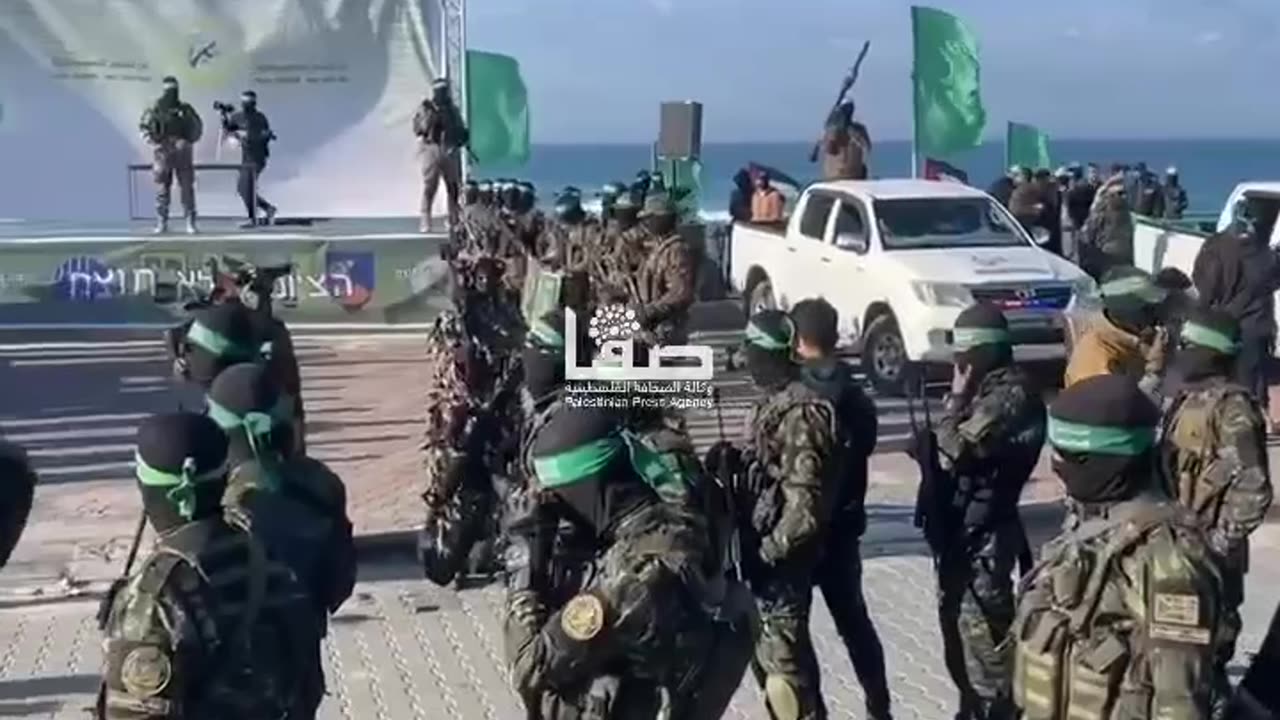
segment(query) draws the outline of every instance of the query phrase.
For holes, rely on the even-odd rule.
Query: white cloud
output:
[[[1219,31],[1214,30],[1203,32],[1196,36],[1195,41],[1197,45],[1205,46],[1217,43],[1223,39],[1223,33]]]
[[[649,0],[651,6],[661,15],[668,16],[672,14],[674,10],[674,0]]]

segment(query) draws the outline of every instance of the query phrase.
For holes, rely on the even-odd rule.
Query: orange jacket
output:
[[[1132,377],[1136,383],[1143,379],[1146,363],[1140,338],[1117,327],[1104,315],[1100,313],[1090,319],[1089,326],[1074,345],[1065,373],[1064,388],[1087,378],[1103,374],[1123,374]]]

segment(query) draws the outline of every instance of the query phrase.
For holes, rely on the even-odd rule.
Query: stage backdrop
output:
[[[331,217],[415,215],[419,209],[420,174],[410,119],[433,79],[442,73],[442,18],[435,0],[6,0],[0,8],[0,218],[83,220],[121,219],[128,215],[126,165],[151,160],[137,129],[142,112],[160,93],[160,79],[169,74],[180,79],[183,95],[205,119],[205,134],[196,151],[197,162],[215,162],[220,117],[211,107],[213,100],[236,103],[242,90],[254,89],[278,136],[261,191],[286,214]],[[221,161],[238,161],[239,149],[223,146]],[[143,176],[140,191],[150,196],[149,176]]]

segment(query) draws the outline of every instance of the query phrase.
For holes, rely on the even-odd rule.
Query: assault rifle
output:
[[[954,516],[953,502],[956,491],[955,479],[941,466],[936,435],[934,431],[923,376],[919,384],[920,398],[923,404],[924,426],[918,426],[911,390],[907,391],[907,406],[910,424],[913,431],[913,454],[921,475],[914,512],[913,525],[922,530],[926,541],[936,559],[944,555],[953,536]]]
[[[871,41],[866,41],[863,46],[854,64],[843,80],[836,100],[828,117],[835,112],[844,101],[846,96],[855,84],[859,74],[861,65],[869,51]],[[810,162],[816,162],[820,154],[821,142],[816,142],[810,154]]]
[[[735,484],[734,475],[742,469],[735,468],[733,460],[728,452],[721,452],[717,458],[713,458],[716,462],[716,467],[708,469],[728,503],[733,525],[729,530],[728,559],[737,580],[741,582],[744,578],[742,563],[742,542],[739,528],[741,513],[733,488]],[[715,405],[719,440],[722,447],[728,445],[721,406],[719,387],[712,387],[712,401]]]

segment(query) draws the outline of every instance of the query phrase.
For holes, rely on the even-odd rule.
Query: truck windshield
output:
[[[873,202],[884,249],[889,250],[961,247],[1008,246],[1019,246],[1028,244],[1010,225],[1003,214],[986,198],[921,198],[878,200]]]

